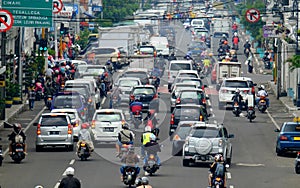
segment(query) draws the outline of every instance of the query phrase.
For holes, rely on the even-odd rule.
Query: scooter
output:
[[[135,171],[137,171],[135,167],[128,166],[124,168],[125,172],[125,175],[123,177],[123,183],[129,187],[130,188],[135,185],[135,181],[137,176],[137,172]]]
[[[254,118],[255,120],[256,117],[254,107],[248,107],[247,114],[247,120],[248,118],[250,122],[252,122]]]
[[[296,174],[300,174],[300,152],[298,152],[295,160],[295,170]]]
[[[12,152],[11,157],[13,161],[14,159],[14,162],[19,163],[25,158],[24,148],[24,144],[22,143],[14,143],[12,146]]]
[[[87,143],[83,141],[80,141],[79,145],[78,154],[77,153],[78,157],[82,160],[81,161],[87,160],[90,156],[90,151]]]
[[[220,177],[216,177],[213,181],[212,187],[215,188],[224,188],[224,180]]]
[[[128,153],[129,148],[132,147],[132,144],[122,144],[121,148],[120,149],[120,153],[118,157],[121,158],[122,158],[124,154]]]
[[[157,165],[157,162],[154,154],[150,154],[149,153],[148,158],[146,166],[145,164],[143,168],[145,172],[147,172],[150,176],[154,174],[159,168],[159,165]]]
[[[233,107],[233,111],[232,109],[233,114],[237,117],[239,117],[239,116],[241,112],[238,102],[234,102]]]
[[[50,110],[52,103],[52,95],[47,95],[46,101],[46,105],[49,110]]]
[[[260,96],[260,99],[258,103],[258,108],[261,113],[263,113],[267,110],[267,106],[265,96]]]
[[[142,122],[142,112],[141,111],[140,111],[133,112],[133,116],[132,114],[133,117],[132,122],[133,120],[134,127],[137,129]]]

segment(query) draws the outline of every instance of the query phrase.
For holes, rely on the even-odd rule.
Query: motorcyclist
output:
[[[130,111],[131,117],[132,119],[132,114],[138,111],[141,112],[142,112],[143,104],[144,103],[140,102],[140,98],[136,96],[133,102],[131,102],[130,107]]]
[[[24,154],[27,155],[27,145],[25,143],[26,139],[26,135],[25,134],[22,130],[22,125],[19,123],[14,123],[13,125],[13,129],[12,133],[8,136],[8,140],[10,140],[11,141],[9,145],[9,155],[12,155],[13,148],[16,143],[23,143],[24,147]]]
[[[117,86],[118,87],[114,87],[111,91],[110,100],[110,108],[114,107],[113,106],[112,103],[113,105],[113,98],[117,98],[118,104],[119,106],[121,99],[120,94],[121,96],[122,92],[121,89]]]
[[[61,181],[58,188],[81,188],[81,184],[79,180],[78,179],[74,177],[75,169],[72,167],[68,167],[65,172],[65,173],[67,177],[64,177]]]
[[[211,65],[211,60],[206,56],[204,60],[203,61],[204,68],[205,72],[205,74],[207,74]]]
[[[142,134],[141,139],[142,146],[141,147],[141,156],[144,157],[145,157],[145,145],[152,140],[151,139],[151,138],[156,139],[156,136],[151,132],[152,130],[150,126],[146,126],[145,128],[145,132]]]
[[[236,48],[237,51],[238,47],[239,39],[237,32],[235,32],[233,38],[232,37],[233,48]]]
[[[151,84],[155,86],[156,90],[157,90],[160,84],[160,78],[155,75],[151,78],[153,78],[152,81],[152,83]]]
[[[81,127],[81,131],[80,129],[78,136],[77,149],[78,154],[80,151],[80,145],[83,140],[87,145],[89,149],[89,151],[90,153],[94,151],[94,147],[91,135],[88,129],[89,128],[89,124],[87,123],[82,123]]]
[[[239,106],[239,109],[242,110],[242,104],[243,98],[240,93],[240,90],[238,89],[236,89],[235,93],[231,100],[233,101],[232,105],[234,105],[235,102],[238,102]]]
[[[193,60],[192,53],[193,52],[188,51],[190,52],[186,52],[188,53],[184,56],[184,59],[189,60]]]
[[[136,153],[135,155],[135,150],[133,146],[131,146],[130,148],[129,146],[128,152],[124,155],[122,156],[121,161],[122,162],[125,164],[120,167],[120,169],[121,175],[122,173],[121,180],[123,181],[125,174],[125,169],[128,167],[134,167],[136,170],[136,174],[135,174],[137,177],[140,171],[140,168],[138,167],[139,157]]]
[[[177,59],[173,51],[171,54],[172,55],[170,55],[168,60],[170,61],[174,60],[178,60]]]
[[[211,182],[215,179],[216,175],[216,169],[219,162],[222,165],[224,165],[224,168],[222,169],[226,169],[225,167],[224,160],[223,156],[220,154],[216,154],[214,158],[214,162],[211,165],[209,170],[209,174],[208,178],[209,188],[212,187],[212,183],[214,182]],[[224,182],[224,187],[226,187],[226,181],[225,172],[223,172],[223,177],[221,177]]]
[[[108,70],[110,73],[110,74],[114,73],[112,72],[113,68],[112,64],[111,59],[108,59],[106,63],[106,66]]]
[[[264,85],[260,85],[260,88],[259,86],[256,100],[256,104],[258,104],[260,100],[260,97],[263,96],[265,97],[267,107],[269,107],[269,100],[267,91],[265,90],[265,86]]]
[[[220,40],[219,45],[225,44],[223,43],[228,40],[227,39],[227,38],[225,34],[223,34],[221,39]]]
[[[130,130],[129,131],[129,127],[128,123],[124,123],[123,125],[122,123],[122,129],[118,134],[118,140],[116,144],[116,147],[117,153],[116,157],[120,157],[121,154],[120,149],[122,146],[122,144],[133,145],[133,142],[135,137],[134,133]]]
[[[238,26],[235,21],[232,26],[232,30],[234,34],[235,33],[238,31]]]
[[[44,89],[44,101],[46,106],[47,104],[47,100],[48,96],[52,96],[53,98],[53,96],[56,92],[55,88],[53,87],[51,82],[49,79],[49,82],[48,80]]]
[[[146,152],[147,150],[146,156],[144,158],[144,167],[148,165],[148,157],[151,153],[152,154],[155,156],[156,164],[156,165],[161,166],[160,158],[159,157],[157,153],[157,152],[161,152],[161,150],[159,144],[158,144],[156,136],[154,137],[155,136],[150,136],[150,141],[144,144],[144,148]]]
[[[223,42],[222,47],[225,52],[229,52],[231,48],[228,44],[228,41],[224,41],[224,44]]]
[[[247,52],[247,49],[249,54],[251,51],[251,43],[250,45],[249,40],[246,40],[246,43],[244,45],[244,54],[248,53]]]
[[[146,126],[150,126],[152,129],[153,131],[153,128],[156,128],[156,126],[158,123],[157,119],[156,118],[156,114],[155,110],[149,110],[146,117],[145,117],[143,121],[146,123]],[[150,122],[152,123],[149,123]]]
[[[152,188],[151,184],[150,186],[149,183],[149,179],[146,177],[142,177],[140,181],[142,182],[139,184],[138,183],[136,188]]]

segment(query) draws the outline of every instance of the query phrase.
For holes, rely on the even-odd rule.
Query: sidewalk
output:
[[[26,110],[28,110],[28,105],[27,103],[26,105],[24,100],[22,104],[12,105],[12,107],[10,108],[5,108],[5,120],[0,120],[0,131],[3,127],[3,123],[6,122],[7,122],[14,118],[19,114]]]

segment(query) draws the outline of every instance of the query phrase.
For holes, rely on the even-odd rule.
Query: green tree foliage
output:
[[[125,18],[126,17],[133,14],[139,7],[139,0],[103,0],[103,18],[111,20],[112,23],[116,23],[124,20]]]
[[[85,30],[81,31],[80,30],[79,41],[78,39],[77,44],[79,44],[81,48],[82,49],[83,49],[87,46],[89,39],[88,41],[88,37],[91,32],[86,28]]]
[[[286,60],[288,61],[285,62],[289,63],[289,68],[291,72],[296,69],[299,68],[300,68],[300,55],[294,55],[294,56]]]

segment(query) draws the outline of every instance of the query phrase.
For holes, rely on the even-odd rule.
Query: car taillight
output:
[[[172,114],[170,120],[170,124],[173,125],[174,125],[174,114]]]
[[[256,87],[252,86],[251,91],[252,94],[255,93],[255,88]]]
[[[155,94],[153,97],[153,99],[157,99],[158,98],[158,94]]]
[[[122,120],[121,123],[123,125],[127,122],[124,120]]]
[[[248,110],[253,110],[255,108],[251,107],[248,107]]]
[[[202,103],[205,104],[206,104],[206,99],[202,99]]]
[[[204,92],[204,90],[205,88],[203,84],[201,88]]]
[[[118,58],[122,57],[121,56],[120,52],[118,52]]]
[[[40,129],[41,125],[39,123],[37,126],[37,133],[36,131],[37,135],[41,135],[41,130]]]
[[[204,116],[200,115],[199,120],[202,121],[203,121],[203,117]]]
[[[68,124],[68,134],[72,134],[72,131],[71,124]]]
[[[135,98],[135,96],[134,95],[130,95],[130,100],[134,100]]]
[[[248,92],[248,90],[244,90],[244,93],[247,94]]]
[[[180,98],[177,98],[176,100],[176,104],[180,104],[181,102]]]
[[[282,135],[281,134],[280,139],[281,141],[288,140],[288,138],[286,136]]]
[[[78,127],[79,125],[79,120],[76,120],[74,127]]]
[[[95,125],[96,121],[94,120],[93,119],[91,124],[92,128],[95,128]]]
[[[155,50],[153,54],[154,56],[155,58],[157,56],[157,52]]]

